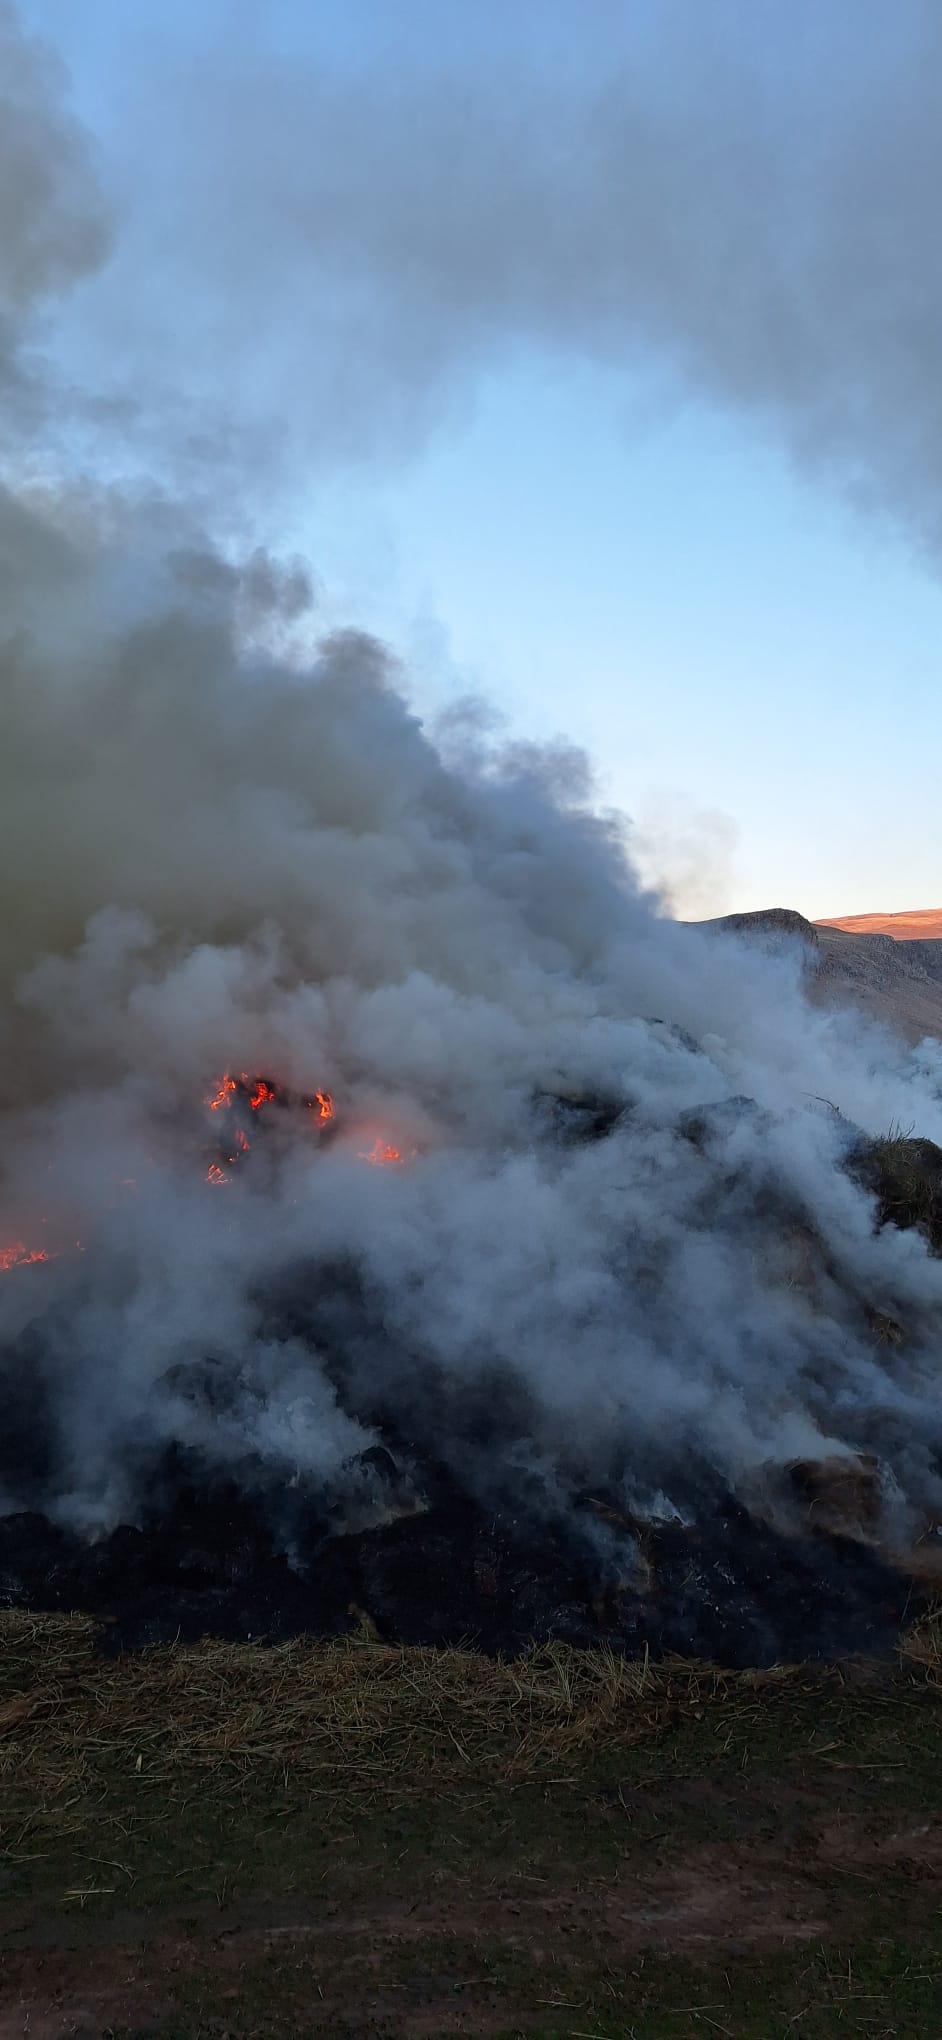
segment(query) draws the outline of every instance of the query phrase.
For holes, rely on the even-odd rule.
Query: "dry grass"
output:
[[[752,1710],[768,1696],[822,1679],[821,1668],[783,1667],[761,1672],[727,1672],[685,1660],[653,1664],[559,1646],[542,1647],[513,1662],[489,1659],[471,1651],[394,1648],[371,1640],[295,1641],[272,1649],[208,1642],[106,1661],[95,1654],[93,1622],[81,1617],[37,1617],[15,1612],[0,1616],[0,1789],[29,1792],[40,1801],[101,1789],[123,1776],[151,1784],[211,1775],[216,1786],[290,1776],[308,1790],[408,1797],[469,1780],[494,1787],[536,1779],[589,1749],[635,1744],[708,1707]],[[900,1657],[911,1679],[942,1687],[942,1613],[926,1618],[907,1638]]]
[[[0,1614],[0,1844],[9,1902],[29,1919],[113,1906],[173,1915],[181,1907],[223,1907],[232,1892],[295,1895],[358,1894],[427,1888],[435,1900],[438,1877],[490,1872],[493,1859],[518,1864],[555,1890],[563,1865],[585,1858],[585,1877],[608,1876],[626,1837],[610,1819],[613,1786],[633,1777],[646,1777],[654,1808],[645,1826],[643,1798],[631,1813],[632,1846],[658,1841],[662,1813],[676,1837],[686,1833],[688,1781],[717,1776],[731,1801],[725,1813],[710,1800],[710,1828],[741,1822],[740,1778],[767,1780],[773,1820],[779,1779],[811,1765],[811,1794],[827,1791],[833,1763],[860,1796],[889,1767],[897,1813],[901,1779],[911,1780],[921,1806],[938,1761],[937,1706],[922,1705],[927,1691],[942,1697],[942,1611],[912,1631],[896,1669],[801,1666],[739,1673],[681,1660],[649,1664],[554,1645],[507,1663],[468,1651],[394,1648],[368,1638],[262,1647],[211,1642],[106,1660],[95,1653],[95,1626],[88,1618]],[[696,1841],[699,1801],[691,1800]]]
[[[939,1165],[942,1158],[933,1144],[899,1128],[891,1128],[889,1134],[868,1144],[862,1160],[866,1178],[879,1197],[882,1220],[904,1228],[917,1227],[923,1231],[937,1251],[942,1250],[942,1182]]]
[[[85,1790],[101,1772],[131,1771],[152,1781],[186,1772],[279,1774],[287,1767],[316,1785],[319,1774],[350,1789],[427,1792],[430,1780],[453,1781],[469,1771],[494,1783],[519,1781],[601,1742],[634,1742],[657,1731],[667,1715],[798,1675],[787,1672],[731,1674],[681,1662],[656,1665],[558,1646],[543,1647],[509,1663],[466,1651],[398,1648],[369,1641],[295,1641],[272,1649],[207,1642],[184,1648],[158,1649],[109,1662],[94,1655],[94,1624],[80,1617],[38,1618],[13,1612],[0,1619],[3,1674],[0,1702],[0,1782]]]
[[[937,1893],[942,1611],[911,1633],[897,1668],[800,1667],[736,1674],[685,1662],[646,1664],[556,1646],[506,1664],[470,1652],[392,1649],[371,1638],[266,1648],[208,1643],[109,1660],[96,1656],[94,1624],[82,1618],[0,1615],[0,1814],[7,1950],[0,2028],[25,2031],[32,2007],[55,2006],[56,2031],[74,2004],[94,2011],[95,2031],[274,2034],[485,2032],[628,2034],[651,2040],[711,2031],[792,2040],[801,2032],[868,2035],[936,2032],[940,1967]]]
[[[665,1673],[606,1655],[546,1647],[510,1664],[466,1652],[392,1648],[372,1641],[293,1642],[270,1649],[207,1642],[109,1661],[94,1656],[94,1624],[82,1618],[38,1618],[10,1613],[0,1623],[4,1698],[0,1699],[0,1779],[86,1786],[102,1765],[135,1770],[151,1779],[185,1771],[278,1773],[286,1764],[315,1783],[319,1772],[350,1786],[426,1790],[431,1776],[449,1779],[470,1768],[509,1778],[538,1772],[541,1764],[604,1736],[638,1737],[666,1691]]]
[[[942,1691],[942,1605],[932,1609],[907,1631],[901,1649],[901,1659],[904,1665],[931,1686]]]

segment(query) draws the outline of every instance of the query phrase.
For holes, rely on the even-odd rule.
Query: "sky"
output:
[[[375,0],[24,0],[18,18],[61,53],[71,105],[88,131],[108,229],[105,249],[46,315],[41,340],[64,386],[95,392],[69,422],[69,453],[126,484],[141,478],[188,496],[224,542],[263,542],[311,560],[324,620],[375,629],[404,659],[415,704],[429,717],[467,693],[483,695],[518,735],[571,737],[591,754],[600,804],[627,811],[641,867],[688,917],[781,904],[818,917],[942,904],[942,840],[935,820],[942,711],[942,250],[936,227],[942,160],[942,14],[921,0],[796,0],[787,10],[762,0],[540,0]]]

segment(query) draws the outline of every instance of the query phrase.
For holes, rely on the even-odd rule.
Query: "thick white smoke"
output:
[[[93,1523],[131,1512],[170,1444],[259,1480],[337,1482],[379,1429],[483,1485],[530,1473],[554,1493],[603,1474],[639,1491],[673,1482],[679,1493],[704,1466],[749,1495],[790,1458],[872,1447],[914,1504],[942,1500],[935,1464],[942,1269],[916,1235],[874,1230],[874,1206],[842,1168],[855,1127],[878,1133],[900,1118],[942,1137],[942,1111],[931,1051],[912,1059],[856,1016],[811,1011],[794,957],[770,957],[661,920],[634,882],[620,836],[584,806],[584,774],[555,754],[441,756],[402,698],[399,675],[377,643],[350,635],[288,654],[271,649],[300,624],[302,581],[256,558],[242,575],[192,543],[161,559],[129,510],[122,546],[87,511],[57,521],[6,499],[19,573],[6,581],[0,826],[7,1030],[4,1052],[3,1208],[8,1237],[59,1255],[0,1283],[0,1325],[16,1366],[32,1365],[42,1466],[8,1469],[8,1506],[26,1499]],[[208,1099],[225,1070],[266,1074],[300,1098],[327,1089],[336,1108],[328,1140],[304,1110],[271,1115],[225,1184],[207,1183]],[[557,1102],[580,1092],[622,1109],[605,1138],[579,1139],[594,1110]],[[873,1310],[905,1327],[900,1350],[876,1341]],[[364,1160],[377,1141],[404,1159],[379,1168]]]

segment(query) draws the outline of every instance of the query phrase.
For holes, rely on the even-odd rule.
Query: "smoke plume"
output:
[[[735,0],[622,8],[565,0],[545,11],[535,38],[530,5],[465,10],[364,8],[352,47],[309,25],[312,48],[284,50],[261,9],[177,52],[163,21],[158,43],[128,48],[108,172],[115,204],[130,214],[112,268],[73,326],[73,341],[161,461],[172,438],[180,465],[195,479],[210,443],[234,476],[241,462],[308,480],[312,465],[402,456],[468,407],[486,375],[531,350],[656,379],[663,400],[696,396],[739,413],[857,502],[886,511],[938,560],[942,426],[935,366],[942,299],[935,205],[942,162],[940,15],[930,0],[903,0],[890,12],[863,0],[780,11]],[[166,149],[166,107],[173,108],[173,150]]]
[[[89,510],[65,525],[7,498],[4,523],[19,572],[6,580],[2,685],[7,712],[0,785],[5,987],[3,1202],[7,1237],[54,1260],[8,1271],[0,1296],[8,1352],[30,1369],[41,1455],[7,1468],[7,1505],[31,1500],[90,1524],[132,1512],[170,1447],[251,1481],[339,1483],[379,1436],[421,1465],[433,1455],[481,1487],[525,1478],[554,1497],[602,1474],[646,1491],[688,1485],[696,1466],[746,1492],[792,1458],[876,1448],[910,1504],[938,1502],[935,1349],[942,1317],[942,1275],[919,1237],[875,1229],[873,1203],[842,1168],[856,1127],[878,1132],[900,1115],[942,1135],[937,1073],[849,1015],[811,1013],[795,958],[754,953],[660,920],[634,881],[621,834],[586,805],[585,768],[555,753],[488,751],[479,731],[464,761],[455,727],[447,764],[403,699],[403,679],[379,644],[352,634],[284,651],[304,598],[298,574],[255,559],[242,574],[193,542],[159,558],[127,509],[120,543]],[[300,1101],[330,1096],[329,1129],[303,1103],[251,1119],[251,1152],[225,1152],[236,1126],[209,1103],[228,1073],[246,1071]],[[872,1312],[906,1325],[905,1358],[873,1339]]]
[[[940,1063],[931,1044],[912,1057],[857,1016],[809,1009],[796,955],[752,950],[663,920],[633,873],[628,827],[598,818],[586,761],[563,748],[499,747],[479,719],[454,716],[437,742],[408,706],[408,677],[372,638],[320,635],[311,577],[261,552],[233,562],[186,509],[82,477],[57,488],[11,469],[0,502],[0,982],[3,988],[0,1331],[5,1411],[0,1501],[93,1529],[135,1515],[172,1465],[349,1500],[378,1441],[415,1491],[441,1466],[478,1494],[523,1488],[548,1509],[596,1479],[649,1506],[683,1506],[711,1479],[756,1502],[793,1459],[875,1451],[899,1522],[942,1503],[937,1375],[942,1273],[919,1235],[876,1226],[875,1203],[845,1166],[857,1138],[900,1121],[942,1138]],[[325,275],[335,318],[310,363],[318,427],[329,409],[351,435],[411,434],[459,374],[511,334],[608,351],[655,333],[713,388],[774,410],[797,441],[814,422],[841,465],[857,460],[862,413],[872,413],[867,472],[928,528],[931,431],[918,448],[907,428],[921,368],[922,298],[890,347],[842,296],[841,379],[830,367],[835,247],[865,295],[885,238],[878,222],[845,250],[842,226],[878,173],[905,180],[930,132],[930,82],[892,162],[887,122],[854,156],[812,153],[801,174],[830,196],[808,246],[797,232],[787,138],[759,139],[758,112],[717,84],[716,51],[669,110],[619,74],[522,127],[514,94],[372,73],[358,80],[359,124],[330,74],[313,90],[274,70],[226,163],[226,215],[211,206],[242,73],[223,70],[198,105],[204,177],[188,185],[210,307],[245,290],[267,333],[300,348]],[[105,240],[84,146],[63,109],[57,76],[4,9],[3,260],[4,374],[20,373],[43,306],[102,258]],[[805,324],[778,315],[782,283],[799,252],[812,281]],[[735,303],[718,283],[728,264],[743,283]],[[298,320],[284,305],[287,273],[298,277]],[[779,263],[757,268],[772,226]]]

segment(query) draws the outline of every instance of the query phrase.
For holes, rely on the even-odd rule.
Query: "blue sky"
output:
[[[644,868],[673,882],[679,910],[693,914],[786,903],[813,916],[942,905],[942,851],[935,817],[942,696],[942,586],[932,524],[934,479],[919,464],[920,420],[899,428],[897,387],[861,353],[847,374],[863,392],[851,415],[808,395],[790,364],[769,392],[752,363],[740,377],[735,336],[707,337],[720,368],[684,377],[673,356],[701,343],[685,309],[679,349],[650,336],[624,349],[568,329],[565,289],[553,309],[465,362],[454,336],[428,413],[410,364],[403,407],[362,445],[333,444],[316,413],[302,459],[274,474],[257,462],[246,516],[257,536],[309,552],[322,582],[327,620],[360,623],[386,634],[411,665],[415,700],[431,713],[457,692],[484,692],[524,734],[572,736],[592,754],[601,798],[635,817]],[[378,65],[390,43],[409,79],[442,62],[479,80],[508,60],[524,119],[529,64],[550,96],[572,90],[572,67],[603,73],[607,45],[623,59],[628,11],[585,0],[589,15],[558,9],[304,3],[288,0],[250,9],[235,1],[31,0],[23,10],[60,48],[72,72],[74,101],[99,140],[104,179],[118,192],[119,241],[136,252],[134,305],[121,255],[74,310],[73,344],[83,359],[162,341],[160,318],[212,361],[212,312],[198,325],[199,267],[179,226],[181,195],[201,144],[201,94],[214,106],[215,65],[245,64],[241,125],[223,110],[214,147],[235,166],[254,144],[244,125],[258,47],[301,65]],[[825,108],[822,135],[832,134],[820,62],[838,78],[848,22],[862,23],[859,91],[873,90],[889,20],[863,0],[852,16],[836,4],[830,37],[799,4],[782,80],[754,49],[755,12],[723,6],[769,129],[800,113],[812,88]],[[231,401],[289,415],[331,309],[326,289],[300,307],[310,332],[286,355],[274,327],[251,346],[251,295],[233,307],[241,338]],[[628,52],[639,76],[687,56],[682,7],[637,9]],[[369,322],[369,347],[383,363],[385,297]],[[802,443],[819,425],[838,453],[820,462]],[[833,344],[825,372],[840,384],[842,335],[831,308]],[[881,304],[880,248],[864,288]],[[909,221],[901,213],[886,244],[905,248]],[[592,45],[572,24],[592,18]]]

